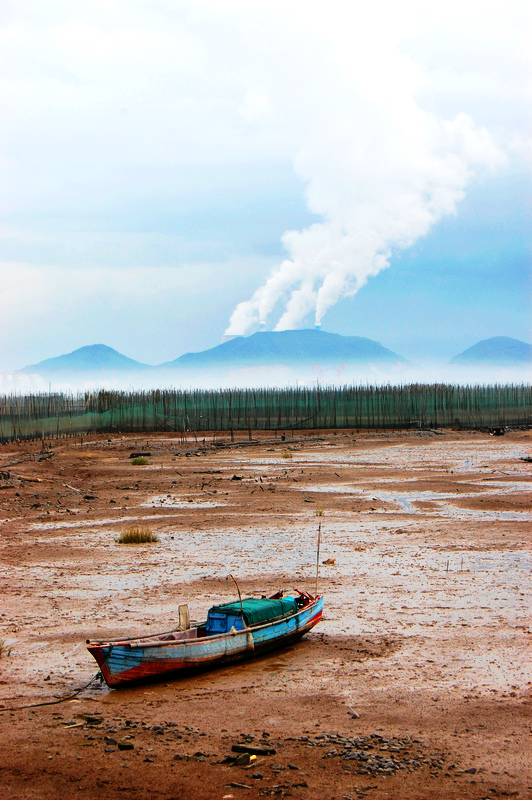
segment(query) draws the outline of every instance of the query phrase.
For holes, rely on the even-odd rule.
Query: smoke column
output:
[[[487,130],[476,126],[470,116],[461,113],[449,121],[421,108],[415,100],[415,89],[421,79],[413,62],[401,53],[386,31],[365,28],[357,34],[351,30],[348,37],[338,36],[342,21],[336,20],[334,44],[318,66],[307,61],[305,77],[314,90],[300,101],[278,82],[275,101],[282,110],[283,103],[297,102],[303,130],[294,164],[297,174],[305,181],[307,208],[323,220],[303,230],[286,232],[281,238],[288,257],[276,267],[249,300],[237,304],[225,333],[240,336],[275,315],[275,330],[296,329],[311,312],[319,325],[328,309],[343,298],[356,294],[370,278],[389,266],[394,253],[410,247],[443,217],[454,213],[469,184],[480,175],[503,165],[506,158]]]

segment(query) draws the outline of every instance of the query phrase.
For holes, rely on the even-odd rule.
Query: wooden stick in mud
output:
[[[229,576],[233,581],[234,582],[237,589],[240,603],[241,610],[243,621],[244,621],[243,607],[241,594],[239,586],[236,580],[232,574],[229,574]]]
[[[318,536],[317,546],[316,569],[315,592],[315,596],[317,596],[318,592],[319,563],[320,548],[321,538],[321,522],[319,523]]]

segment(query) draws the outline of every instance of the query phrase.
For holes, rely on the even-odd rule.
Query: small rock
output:
[[[288,769],[293,770],[299,770],[299,767],[293,764],[288,764]]]
[[[134,744],[130,741],[121,741],[119,742],[118,743],[118,749],[122,751],[129,750],[133,750],[134,748]]]
[[[106,736],[105,738],[104,736],[104,741],[109,745],[117,745],[117,740],[113,739],[112,737]]]
[[[248,753],[242,753],[232,762],[234,767],[235,766],[244,766],[249,764],[251,760],[250,754]]]
[[[113,746],[108,746],[104,748],[104,752],[106,753],[110,753],[115,752],[116,748]]]
[[[473,767],[462,771],[466,774],[475,774],[477,771],[477,769]]]
[[[144,760],[144,762],[152,763],[156,760],[154,758],[150,757],[146,757]]]
[[[263,774],[259,772],[253,772],[251,776],[254,779],[259,779],[257,780],[263,779]]]

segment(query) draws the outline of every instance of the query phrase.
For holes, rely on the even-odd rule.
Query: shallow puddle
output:
[[[188,500],[182,499],[169,495],[155,495],[145,502],[140,504],[141,507],[149,507],[160,508],[164,507],[179,508],[213,508],[222,506],[225,504],[219,502],[198,500]]]

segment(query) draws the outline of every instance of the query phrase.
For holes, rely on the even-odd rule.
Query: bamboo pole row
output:
[[[59,438],[91,432],[148,432],[152,431],[199,432],[219,431],[348,428],[393,429],[424,428],[493,428],[509,426],[529,426],[532,422],[532,388],[528,385],[509,385],[463,386],[443,384],[412,384],[403,386],[379,386],[307,387],[218,390],[159,390],[126,392],[103,390],[73,394],[52,393],[12,394],[0,397],[0,443],[18,439]]]

